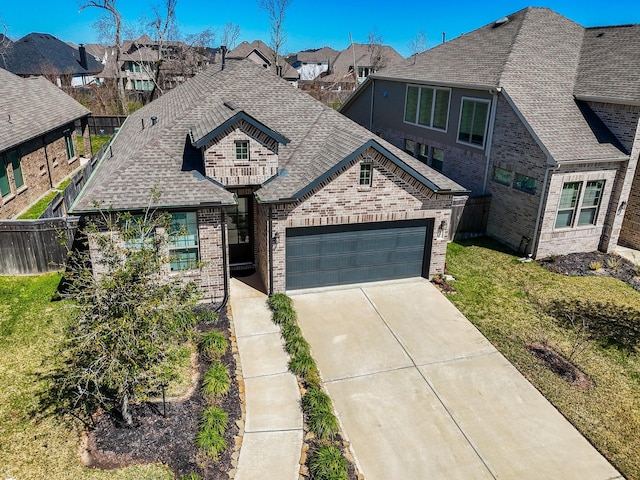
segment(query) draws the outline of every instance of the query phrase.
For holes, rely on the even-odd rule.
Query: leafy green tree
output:
[[[143,215],[135,216],[128,214],[102,214],[99,221],[91,222],[86,229],[94,260],[93,269],[85,253],[71,261],[67,277],[74,308],[57,363],[61,366],[54,375],[53,391],[58,410],[68,411],[81,418],[101,407],[108,411],[119,413],[129,426],[134,422],[128,405],[160,391],[161,385],[176,377],[176,373],[171,366],[180,344],[187,339],[195,322],[192,310],[198,297],[198,291],[194,284],[164,275],[169,260],[166,245],[171,219],[170,215],[149,209]]]

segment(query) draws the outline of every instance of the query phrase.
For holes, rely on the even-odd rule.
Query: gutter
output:
[[[634,99],[628,99],[608,97],[595,96],[585,95],[579,95],[574,95],[576,100],[593,102],[614,104],[636,106],[640,106],[640,100]]]
[[[375,77],[367,77],[373,80],[381,80],[419,85],[439,86],[475,90],[494,90],[498,87],[494,84],[470,84],[435,81],[427,79],[406,78],[400,77],[389,77],[381,75],[375,75]]]

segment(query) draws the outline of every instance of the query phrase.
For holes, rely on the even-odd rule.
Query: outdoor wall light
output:
[[[277,245],[279,240],[279,233],[277,232],[273,235],[272,239],[273,245]]]
[[[618,214],[622,213],[625,210],[627,206],[627,202],[625,201],[623,201],[619,206],[618,210]]]
[[[444,238],[444,234],[446,229],[446,225],[447,225],[445,220],[441,220],[440,224],[437,231],[437,239],[441,240]]]

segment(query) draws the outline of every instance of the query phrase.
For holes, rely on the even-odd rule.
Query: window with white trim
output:
[[[370,187],[372,184],[372,163],[366,162],[362,162],[360,166],[359,185],[365,187]]]
[[[405,113],[404,118],[405,122],[439,130],[446,131],[449,111],[450,95],[450,90],[431,87],[421,87],[408,85],[406,90]]]
[[[70,160],[75,157],[75,151],[72,137],[70,131],[65,131],[64,134],[66,150],[67,155],[67,159]]]
[[[198,238],[198,228],[196,212],[178,212],[172,214],[171,225],[169,229],[169,239],[168,243],[170,258],[171,271],[177,271],[197,268],[199,259]]]
[[[559,204],[558,211],[555,224],[555,228],[569,228],[577,226],[595,225],[605,184],[605,180],[595,180],[597,181],[577,182],[568,182],[564,183]]]
[[[489,111],[490,101],[488,100],[463,97],[462,101],[460,119],[458,131],[458,142],[480,147],[484,148]]]

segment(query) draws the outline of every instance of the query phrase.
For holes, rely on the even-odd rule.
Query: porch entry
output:
[[[227,212],[228,241],[229,247],[229,262],[231,270],[240,270],[254,268],[254,243],[253,220],[253,196],[239,196],[237,199],[237,206],[230,207]]]

